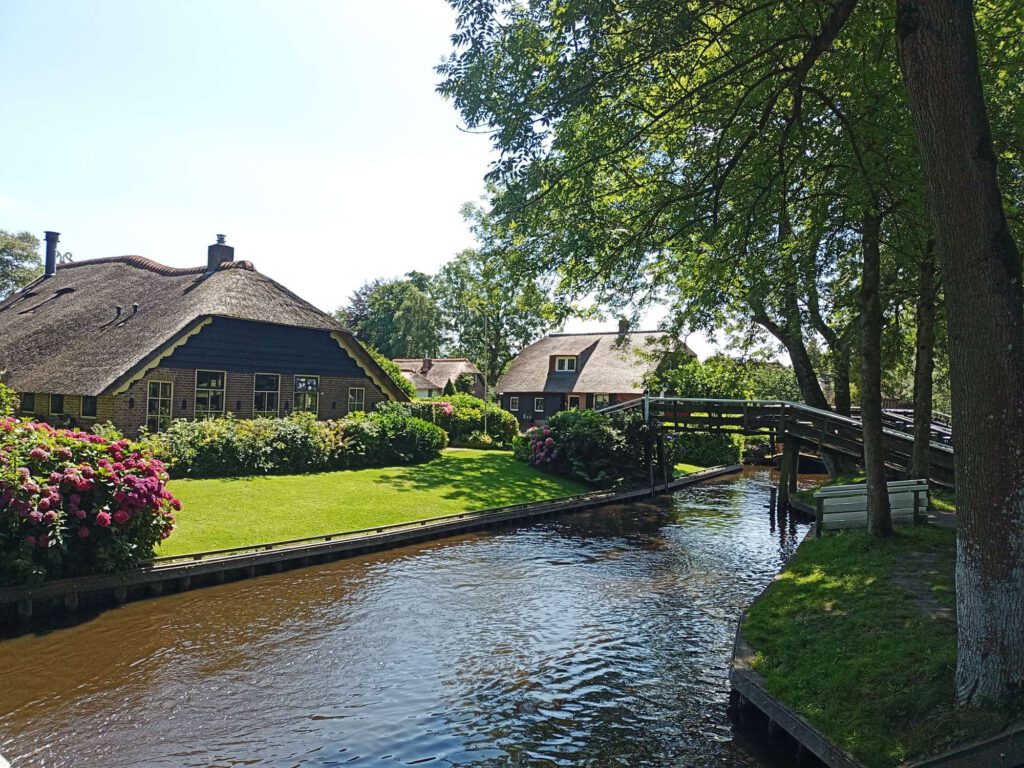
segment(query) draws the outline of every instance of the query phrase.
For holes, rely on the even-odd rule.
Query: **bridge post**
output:
[[[797,442],[790,438],[783,438],[783,454],[780,463],[779,488],[778,500],[780,508],[785,508],[789,506],[791,493],[796,491],[796,480],[798,468],[797,463],[799,459]]]

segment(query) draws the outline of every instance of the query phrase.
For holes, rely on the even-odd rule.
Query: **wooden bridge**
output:
[[[800,448],[809,449],[820,455],[863,460],[863,443],[862,424],[858,419],[794,402],[779,401],[654,397],[648,396],[602,409],[605,414],[641,408],[646,419],[660,424],[666,431],[718,433],[733,433],[767,437],[773,445],[783,444],[784,449],[780,468],[782,475],[780,500],[785,501],[790,489],[795,490],[797,460]],[[909,473],[913,446],[912,419],[903,412],[885,414],[883,436],[887,467],[898,473]],[[948,426],[936,422],[932,427],[929,455],[929,479],[936,484],[949,487],[953,485],[953,457],[952,436]]]

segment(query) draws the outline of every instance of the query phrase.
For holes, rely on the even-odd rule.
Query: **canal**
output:
[[[695,486],[656,502],[570,514],[527,525],[468,535],[126,605],[73,627],[0,641],[0,752],[14,767],[227,766],[468,766],[719,766],[751,768],[789,764],[735,734],[727,717],[728,666],[736,620],[743,609],[776,574],[806,529],[803,523],[774,524],[767,509],[769,474],[750,470],[743,475]]]

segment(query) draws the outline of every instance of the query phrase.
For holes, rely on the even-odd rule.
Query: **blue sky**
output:
[[[323,309],[334,309],[364,280],[416,270],[432,272],[472,241],[458,211],[462,203],[479,198],[491,153],[488,137],[461,131],[458,113],[436,93],[433,66],[449,51],[455,16],[443,0],[318,1],[216,0],[138,1],[0,0],[0,99],[5,115],[0,122],[0,229],[62,232],[62,247],[78,259],[136,253],[176,267],[200,264],[216,233],[226,233],[237,254]]]

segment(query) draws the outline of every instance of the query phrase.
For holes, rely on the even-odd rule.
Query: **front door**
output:
[[[581,406],[581,395],[568,395],[568,409],[579,409]]]

